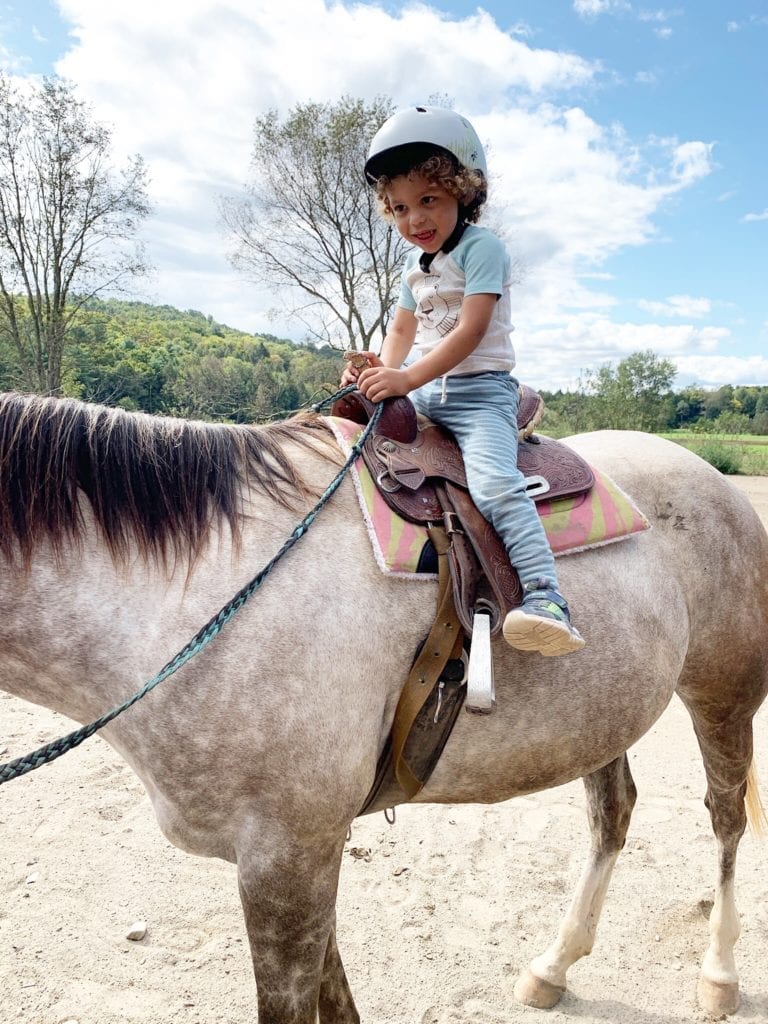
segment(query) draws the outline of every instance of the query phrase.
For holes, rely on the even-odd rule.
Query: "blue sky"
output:
[[[72,80],[99,118],[113,126],[116,158],[139,151],[149,163],[155,212],[144,233],[158,272],[137,297],[201,310],[232,326],[300,338],[299,328],[272,310],[275,297],[238,279],[228,264],[216,210],[217,196],[238,193],[248,174],[253,119],[273,106],[285,112],[296,102],[388,93],[399,106],[420,102],[433,93],[448,94],[489,145],[496,217],[522,269],[514,300],[519,377],[541,387],[573,386],[582,371],[649,347],[679,366],[678,385],[768,384],[768,148],[765,118],[768,78],[768,7],[763,0],[690,0],[668,7],[623,0],[512,0],[479,6],[461,0],[432,4],[334,4],[320,0],[231,0],[133,1],[127,10],[95,0],[13,0],[0,5],[0,64],[20,77],[56,72]]]

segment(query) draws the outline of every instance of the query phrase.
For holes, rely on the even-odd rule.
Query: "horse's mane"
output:
[[[83,495],[87,498],[94,518],[113,557],[123,560],[135,544],[143,557],[194,559],[203,547],[212,526],[227,521],[236,540],[240,535],[244,490],[260,492],[287,508],[296,508],[312,493],[283,448],[288,441],[332,457],[339,456],[326,423],[317,415],[263,426],[223,425],[152,416],[70,400],[8,393],[0,396],[0,551],[7,559],[28,562],[36,545],[47,539],[59,551],[66,541],[79,541],[84,530]]]

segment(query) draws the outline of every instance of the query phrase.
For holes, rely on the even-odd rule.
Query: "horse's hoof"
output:
[[[540,1009],[550,1009],[558,1003],[565,991],[564,987],[554,985],[549,982],[534,975],[530,969],[526,969],[519,977],[514,987],[514,994],[517,1000],[525,1005],[531,1006]]]
[[[717,983],[700,975],[698,983],[698,1001],[701,1008],[710,1015],[718,1017],[735,1013],[738,1008],[740,1000],[738,983]]]

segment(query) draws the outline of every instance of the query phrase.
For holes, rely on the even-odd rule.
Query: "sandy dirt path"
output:
[[[673,1024],[704,1019],[694,1006],[697,971],[705,946],[716,864],[715,847],[703,802],[704,778],[690,722],[677,700],[629,755],[640,798],[606,904],[594,953],[570,970],[570,989],[556,1010],[546,1013],[518,1006],[511,992],[517,973],[550,942],[577,878],[588,843],[581,783],[494,806],[400,808],[394,827],[379,816],[356,823],[344,855],[339,906],[339,941],[363,1021],[367,1024],[500,1024],[577,1021],[581,1024]],[[171,847],[161,835],[140,784],[106,744],[96,737],[52,766],[0,788],[0,1024],[254,1024],[255,994],[232,866],[188,857]],[[743,930],[736,950],[744,994],[738,1023],[768,1022],[768,844],[747,835],[741,844],[736,885]],[[0,761],[25,752],[70,729],[72,724],[49,712],[0,694]],[[768,705],[756,719],[756,748],[763,795],[768,795]],[[747,494],[768,526],[768,478],[734,478]],[[146,938],[128,942],[126,932],[137,918],[148,922]]]

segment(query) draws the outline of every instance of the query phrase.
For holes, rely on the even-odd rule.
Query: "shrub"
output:
[[[696,454],[722,473],[731,475],[739,473],[741,468],[741,458],[739,453],[728,446],[713,440],[692,447]]]

